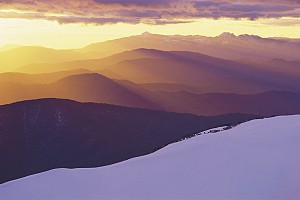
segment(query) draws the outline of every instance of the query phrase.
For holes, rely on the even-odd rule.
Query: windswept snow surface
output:
[[[58,169],[13,181],[0,185],[0,200],[87,200],[112,199],[236,199],[296,199],[300,199],[300,115],[296,116],[286,116],[252,121],[239,125],[232,129],[216,133],[205,134],[170,145],[155,153],[109,166],[91,169]]]

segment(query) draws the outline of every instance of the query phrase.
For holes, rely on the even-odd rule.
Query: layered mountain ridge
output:
[[[47,48],[31,46],[24,47],[12,46],[9,48],[3,48],[3,50],[0,54],[0,64],[2,67],[1,71],[4,72],[15,70],[23,65],[37,63],[56,63],[66,61],[89,59],[97,59],[123,52],[140,48],[155,49],[167,51],[187,51],[196,52],[220,58],[233,60],[244,59],[268,60],[278,58],[290,61],[299,59],[300,45],[299,40],[293,40],[285,38],[263,38],[253,35],[242,35],[238,36],[228,33],[224,33],[216,37],[208,37],[196,35],[194,36],[168,35],[161,35],[149,33],[145,34],[127,37],[89,45],[81,49],[65,50],[59,50]]]
[[[300,114],[300,40],[283,38],[264,38],[253,35],[236,35],[229,33],[224,33],[216,37],[169,35],[160,35],[147,32],[139,35],[93,44],[81,49],[59,50],[41,47],[6,46],[0,49],[0,196],[8,185],[2,183],[57,168],[87,168],[102,167],[154,152],[169,144],[195,135],[204,130],[208,133],[216,133],[211,128],[220,127],[228,129],[240,123],[257,118],[284,115]],[[218,174],[222,177],[231,175],[239,180],[235,172],[246,174],[253,168],[247,169],[249,152],[242,148],[251,142],[252,158],[262,158],[267,150],[258,140],[264,141],[263,132],[256,136],[254,126],[249,133],[254,134],[254,138],[237,140],[226,140],[218,146],[210,143],[209,151],[211,155],[205,155],[205,143],[199,143],[200,153],[208,162],[217,157],[224,147],[233,146],[232,141],[239,141],[243,145],[229,150],[229,153],[222,156],[235,155],[234,159],[219,160],[211,164],[217,175],[220,166],[232,166],[239,160],[236,170]],[[188,173],[195,163],[189,161],[184,167],[182,174]],[[270,138],[273,142],[275,155],[282,155],[277,151],[282,144]],[[201,166],[196,167],[198,173],[207,162],[201,162]],[[245,162],[245,172],[238,167]],[[276,128],[284,132],[281,128],[271,124],[269,128]],[[203,188],[210,190],[211,188],[200,182]],[[223,186],[230,186],[232,182],[228,181]],[[211,193],[207,197],[220,197]],[[288,123],[295,119],[286,117]],[[190,152],[184,151],[184,159]],[[283,154],[288,158],[292,154]],[[285,142],[283,134],[280,138]],[[270,177],[279,173],[271,173]],[[269,178],[261,180],[269,182]],[[264,158],[261,163],[269,160]],[[245,160],[239,158],[247,156]],[[260,147],[261,152],[255,148]],[[164,171],[163,176],[169,172]],[[218,192],[223,191],[220,187]],[[240,155],[238,149],[242,150]]]
[[[0,100],[0,104],[6,104],[18,101],[42,98],[57,98],[70,99],[82,102],[88,102],[105,103],[124,106],[143,108],[183,113],[191,113],[199,115],[206,115],[210,116],[231,113],[239,113],[252,114],[264,116],[280,115],[284,114],[296,114],[300,113],[300,93],[285,91],[268,91],[259,93],[249,94],[221,93],[196,93],[183,90],[179,87],[177,91],[150,90],[141,85],[127,81],[127,82],[110,79],[102,75],[95,73],[87,73],[68,76],[53,83],[49,84],[32,84],[28,85],[20,83],[5,82],[0,85],[0,92],[7,94]]]

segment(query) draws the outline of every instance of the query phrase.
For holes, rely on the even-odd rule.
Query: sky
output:
[[[242,34],[252,34],[259,35],[263,37],[279,37],[300,38],[300,0],[254,0],[249,1],[225,0],[63,0],[0,0],[0,46],[7,44],[32,45],[44,46],[54,48],[79,48],[92,43],[133,35],[138,35],[147,31],[153,33],[169,35],[177,34],[188,35],[193,35],[216,36],[224,32],[231,32],[237,35]]]

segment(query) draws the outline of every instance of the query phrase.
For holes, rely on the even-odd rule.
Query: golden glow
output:
[[[237,35],[242,34],[252,34],[259,35],[263,37],[281,37],[300,38],[300,23],[291,24],[300,19],[294,18],[268,19],[261,19],[253,21],[246,19],[239,20],[227,19],[227,18],[215,20],[211,19],[200,19],[194,22],[179,24],[157,25],[138,24],[136,25],[122,23],[109,25],[100,25],[70,24],[61,24],[54,22],[43,20],[11,19],[0,18],[0,46],[7,44],[32,45],[36,45],[57,48],[79,48],[92,43],[133,35],[137,35],[147,31],[153,33],[169,35],[177,34],[186,35],[194,35],[215,36],[220,34],[223,32],[231,32]]]
[[[24,11],[16,10],[12,9],[8,9],[2,10],[0,8],[0,12],[5,13],[14,13],[23,14],[27,12]]]

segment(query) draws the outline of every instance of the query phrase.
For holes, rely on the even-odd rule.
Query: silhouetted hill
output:
[[[0,84],[0,95],[1,93],[0,104],[6,104],[24,100],[43,98],[61,98],[74,100],[82,102],[106,103],[111,104],[139,108],[144,108],[183,113],[191,113],[199,115],[216,115],[230,113],[240,113],[255,114],[265,116],[287,114],[300,114],[300,93],[284,91],[270,91],[261,93],[249,94],[245,94],[223,93],[219,92],[213,93],[202,93],[201,91],[209,91],[217,88],[205,88],[201,87],[199,93],[194,93],[199,91],[198,87],[170,84],[163,85],[160,89],[147,90],[147,85],[139,85],[129,81],[121,81],[113,80],[99,74],[79,74],[66,77],[56,82],[49,84],[32,84],[28,85],[11,82],[4,82]],[[163,84],[158,84],[158,87]]]
[[[127,106],[133,107],[146,108],[159,109],[160,106],[137,94],[133,91],[123,86],[117,82],[113,80],[99,74],[93,73],[95,74],[87,74],[75,75],[67,77],[47,86],[50,97],[63,98],[71,99],[83,102],[91,102],[106,103]]]
[[[65,168],[94,167],[107,165],[152,152],[163,146],[188,135],[208,129],[225,125],[239,123],[256,117],[252,115],[235,114],[211,117],[202,117],[189,114],[180,114],[142,109],[138,109],[101,104],[89,103],[80,103],[68,100],[50,99],[42,99],[16,103],[0,107],[0,183],[36,173],[56,168]]]
[[[26,84],[26,79],[28,78],[32,81],[38,81],[42,78],[46,78],[42,82],[49,80],[54,80],[55,77],[66,75],[63,71],[62,73],[46,74],[36,74],[32,75],[16,74],[7,74],[17,78],[15,80],[22,82],[2,82],[0,85],[0,93],[3,94],[0,99],[0,105],[26,100],[44,98],[62,98],[75,100],[83,102],[87,102],[106,103],[119,105],[132,107],[147,108],[163,110],[161,107],[143,96],[147,94],[151,95],[151,93],[135,84],[132,83],[137,89],[118,82],[96,73],[88,73],[74,75],[65,77],[53,83],[47,84]],[[142,91],[141,95],[135,91]]]

